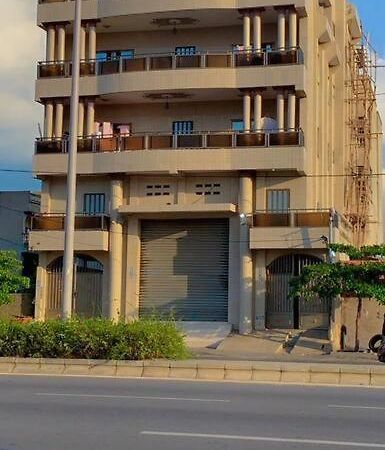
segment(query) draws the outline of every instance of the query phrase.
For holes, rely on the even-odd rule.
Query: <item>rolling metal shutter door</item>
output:
[[[142,221],[140,295],[139,309],[141,317],[152,314],[163,315],[173,315],[175,319],[187,321],[213,321],[228,322],[228,285],[229,231],[228,220],[224,219],[205,220]]]

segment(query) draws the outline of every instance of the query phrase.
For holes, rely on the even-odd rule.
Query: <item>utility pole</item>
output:
[[[63,278],[64,289],[62,301],[62,320],[70,319],[72,315],[73,289],[74,248],[75,221],[76,203],[76,183],[77,161],[78,125],[79,97],[80,61],[80,43],[81,21],[81,8],[82,0],[75,0],[75,14],[73,32],[72,82],[72,86],[70,110],[70,127],[68,153],[67,194],[65,229],[65,240]]]

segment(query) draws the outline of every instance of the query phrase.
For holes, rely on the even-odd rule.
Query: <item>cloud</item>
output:
[[[31,0],[1,0],[3,22],[0,28],[0,49],[1,59],[0,82],[0,159],[2,167],[18,165],[20,167],[30,167],[31,163],[34,139],[37,134],[37,123],[42,121],[42,107],[34,103],[34,80],[36,76],[36,61],[43,58],[44,46],[44,33],[36,25],[36,11],[37,1]],[[0,184],[0,189],[6,187]]]

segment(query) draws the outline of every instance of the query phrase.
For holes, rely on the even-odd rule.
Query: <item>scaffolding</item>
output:
[[[353,238],[355,245],[360,246],[365,242],[370,212],[370,207],[372,200],[372,176],[371,153],[373,146],[373,117],[376,100],[376,76],[377,56],[364,34],[359,43],[349,43],[347,50],[348,76],[349,81],[347,86],[348,96],[348,149],[346,187],[346,215],[353,227]]]

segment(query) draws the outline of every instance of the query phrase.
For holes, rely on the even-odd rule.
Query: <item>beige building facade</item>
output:
[[[326,243],[382,243],[381,178],[381,122],[376,108],[370,64],[356,10],[344,0],[298,0],[290,4],[283,0],[145,0],[83,0],[78,156],[77,210],[75,247],[76,253],[74,313],[87,316],[100,314],[115,319],[131,320],[149,314],[172,315],[179,320],[199,322],[227,322],[242,333],[267,327],[304,328],[329,325],[329,305],[288,300],[289,280],[307,266],[327,258]],[[74,1],[39,0],[38,23],[47,33],[46,60],[39,63],[35,99],[45,107],[44,135],[36,141],[34,169],[43,183],[41,211],[33,220],[29,240],[30,249],[40,253],[36,298],[36,316],[41,319],[60,316],[66,192],[67,150]]]

